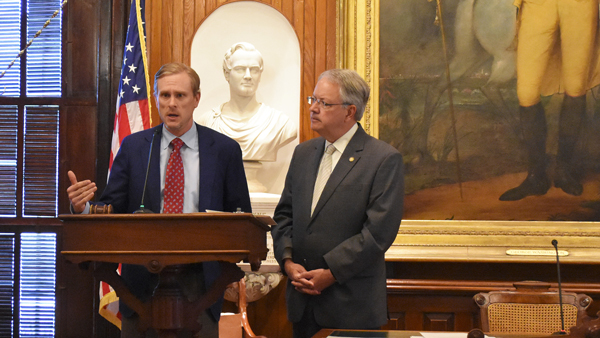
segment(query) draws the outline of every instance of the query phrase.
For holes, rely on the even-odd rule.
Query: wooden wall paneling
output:
[[[323,1],[318,1],[314,4],[315,6],[315,78],[316,78],[327,69],[327,30],[328,26],[327,19],[328,18],[327,11],[327,2]]]
[[[285,17],[289,20],[292,25],[295,26],[294,23],[295,22],[294,15],[294,0],[282,0],[281,7],[281,11]],[[298,33],[297,29],[295,33]]]
[[[191,50],[192,41],[196,30],[194,0],[184,0],[183,9],[183,19],[182,21],[183,25],[182,58],[183,62],[187,64],[191,64],[190,53],[187,51]]]
[[[98,28],[100,24],[97,14],[92,12],[98,11],[97,7],[96,0],[87,0],[83,1],[78,1],[77,4],[68,4],[66,12],[63,16],[66,39],[66,45],[63,65],[66,66],[63,70],[63,81],[65,84],[65,91],[62,97],[71,98],[77,98],[95,101],[97,88],[96,78],[97,72],[98,45],[83,43],[86,39],[98,40]],[[80,15],[89,11],[90,15]],[[87,48],[81,48],[83,44]]]
[[[329,26],[327,9],[328,7],[328,2],[324,1],[315,1],[315,12],[314,33],[315,40],[314,51],[314,73],[313,88],[308,91],[305,96],[311,95],[319,75],[323,72],[328,69],[328,46],[327,42],[328,34],[327,34]],[[306,116],[303,120],[306,124],[312,137],[316,137],[318,135],[310,129],[310,121],[308,117],[311,113],[308,111]],[[303,100],[303,105],[308,110],[308,104]]]
[[[206,0],[206,11],[207,17],[211,13],[216,9],[218,4],[217,5],[217,0]]]
[[[149,57],[149,75],[151,86],[154,86],[154,76],[163,63],[162,58],[162,52],[163,48],[162,43],[162,37],[161,33],[163,29],[163,0],[147,0],[146,4],[147,10],[146,14],[147,44],[147,50]],[[160,117],[156,106],[154,97],[148,98],[153,100],[151,113],[153,127],[161,123]],[[151,92],[153,93],[153,88]]]
[[[162,23],[161,28],[160,65],[169,62],[175,61],[173,58],[173,19],[174,21],[173,12],[173,4],[172,0],[163,1],[162,10],[162,18],[161,16]]]
[[[455,326],[457,330],[461,330],[457,328],[472,328],[479,327],[480,320],[479,319],[479,311],[471,312],[462,311],[455,313]]]
[[[454,331],[454,313],[437,313],[424,313],[424,323],[423,325],[425,330],[430,331]]]
[[[282,12],[282,0],[273,0],[271,4],[274,8],[281,12]]]
[[[304,98],[312,94],[316,80],[315,58],[316,48],[316,43],[315,39],[316,31],[315,0],[297,1],[295,8],[294,15],[296,22],[303,22],[304,28],[301,36],[299,33],[299,41],[301,41],[302,61],[303,70],[301,91],[302,93],[301,98]],[[300,142],[313,138],[315,135],[310,126],[310,121],[308,117],[310,116],[309,108],[307,104],[302,104],[300,123]],[[303,9],[299,8],[300,3],[303,4]]]
[[[195,9],[194,7],[195,14],[194,27],[194,33],[198,28],[203,19],[206,17],[206,13],[205,9],[206,7],[205,0],[194,0],[196,1],[191,0],[194,2]]]
[[[306,25],[304,16],[305,12],[305,0],[292,0],[293,8],[293,18],[292,25],[298,35],[299,40],[302,45],[304,34],[304,29]]]
[[[113,131],[114,115],[116,108],[118,92],[120,81],[121,71],[123,63],[123,55],[129,18],[130,4],[129,0],[112,0],[113,5],[112,16],[112,32],[110,41],[112,42],[111,58],[112,60],[111,64],[112,68],[110,76],[110,81],[111,85],[110,90],[111,95],[109,95],[110,102],[110,106],[112,110],[110,125],[110,130]],[[112,131],[110,137],[112,138]]]
[[[97,104],[98,108],[96,132],[98,136],[97,141],[96,168],[98,168],[94,179],[97,184],[99,194],[103,191],[106,185],[110,160],[112,134],[118,89],[123,56],[123,47],[126,35],[129,7],[119,0],[103,1],[99,3],[101,13],[99,23],[99,38],[98,73]],[[114,68],[118,68],[115,79]],[[125,14],[122,7],[126,7]]]
[[[60,189],[59,208],[59,213],[69,212],[69,204],[65,189],[69,185],[67,171],[72,170],[81,177],[96,180],[95,162],[97,157],[97,136],[96,132],[97,124],[97,80],[99,68],[98,61],[99,48],[103,48],[96,42],[100,39],[100,11],[97,0],[87,0],[68,4],[63,17],[64,36],[65,40],[63,53],[63,102],[60,114],[60,133],[61,137],[60,150],[59,185]],[[83,107],[79,111],[75,105]],[[83,11],[89,15],[80,15]]]
[[[405,330],[405,324],[406,320],[404,312],[397,312],[389,311],[388,314],[389,318],[388,323],[380,328],[383,330]]]
[[[65,191],[69,184],[67,171],[72,170],[77,174],[79,179],[96,179],[97,133],[98,114],[96,96],[98,91],[97,80],[99,70],[98,59],[99,48],[107,52],[98,42],[102,34],[100,30],[100,7],[97,1],[68,2],[63,14],[63,26],[65,39],[63,55],[63,102],[60,113],[59,213],[69,213],[69,201]],[[57,287],[56,332],[59,337],[81,337],[92,336],[93,320],[93,307],[95,296],[92,276],[84,273],[58,256],[57,263]],[[56,250],[60,251],[60,231]],[[106,88],[106,81],[101,82]],[[79,13],[86,13],[85,17]]]
[[[145,20],[146,36],[146,45],[148,61],[149,74],[152,78],[152,74],[151,70],[153,54],[152,55],[153,47],[153,42],[156,41],[156,36],[155,38],[156,30],[152,28],[156,25],[154,17],[157,15],[156,4],[153,0],[146,0]]]
[[[440,331],[468,331],[477,325],[478,308],[472,299],[473,294],[453,295],[442,291],[433,293],[432,291],[422,290],[416,294],[414,291],[405,293],[388,292],[388,306],[390,313],[404,314],[398,319],[392,317],[387,326],[400,326],[399,320],[405,320],[398,329],[417,330]]]
[[[390,262],[391,272],[390,278],[408,281],[413,280],[431,281],[436,286],[442,275],[448,286],[455,285],[457,280],[461,280],[461,285],[470,290],[476,287],[487,288],[501,288],[510,287],[513,281],[536,280],[554,283],[557,279],[556,263],[522,263],[498,262],[494,263],[436,262]],[[588,288],[599,285],[598,274],[594,272],[598,270],[598,266],[593,264],[563,264],[561,266],[562,282],[566,284],[573,283],[584,285]]]
[[[176,62],[184,62],[184,49],[189,50],[189,47],[184,44],[184,29],[185,19],[187,15],[184,12],[184,5],[183,0],[171,0],[173,5],[171,15],[172,15],[172,19],[171,23],[172,27],[172,56],[171,61]]]
[[[388,279],[388,306],[390,313],[404,314],[405,328],[409,330],[429,330],[446,328],[453,331],[468,331],[475,327],[480,327],[479,309],[472,299],[475,293],[511,289],[514,282],[525,280],[538,280],[552,283],[552,289],[557,290],[556,264],[494,262],[492,263],[431,262],[389,262],[391,279]],[[600,309],[600,285],[594,272],[598,266],[591,264],[563,264],[561,268],[564,292],[573,292],[584,293],[592,297],[594,301],[588,310],[588,314],[593,315]],[[388,326],[392,328],[398,325],[399,319],[392,316]]]
[[[337,7],[336,1],[327,1],[327,8],[326,6],[327,15],[326,19],[327,23],[327,32],[326,34],[327,38],[326,42],[327,56],[326,62],[327,61],[326,69],[331,69],[336,68],[337,62],[337,51],[338,49],[335,42],[337,41],[337,34],[343,32],[338,32]]]
[[[97,140],[96,127],[97,109],[92,106],[82,106],[72,107],[68,105],[61,107],[60,128],[61,145],[60,150],[60,160],[63,168],[60,173],[60,198],[62,207],[60,213],[68,213],[69,202],[66,193],[66,188],[69,184],[66,172],[71,169],[78,175],[78,179],[88,179],[95,180],[95,174],[96,144]],[[91,337],[92,333],[94,314],[94,301],[95,297],[93,279],[91,275],[79,270],[77,266],[66,262],[60,255],[57,259],[56,322],[56,329],[59,337]],[[89,11],[88,19],[93,16],[94,11]],[[60,242],[57,242],[57,251],[60,252]],[[62,237],[59,233],[58,240]]]
[[[411,310],[404,312],[405,316],[405,324],[404,322],[405,329],[410,330],[424,331],[424,325],[423,317],[422,313],[419,312],[412,309]],[[397,312],[397,309],[389,307],[391,308],[388,309],[392,309]],[[390,302],[389,296],[388,298],[388,302]]]

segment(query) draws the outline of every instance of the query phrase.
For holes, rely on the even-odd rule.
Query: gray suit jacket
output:
[[[337,282],[317,296],[311,296],[297,292],[289,281],[286,296],[289,321],[296,322],[300,320],[308,301],[312,297],[316,320],[323,327],[360,329],[381,326],[387,322],[387,311],[385,253],[396,237],[402,217],[404,189],[403,180],[403,164],[401,154],[388,144],[370,136],[360,127],[350,141],[330,177],[318,202],[312,218],[310,214],[313,190],[319,165],[324,149],[324,139],[320,137],[303,143],[296,147],[286,179],[285,186],[274,216],[277,223],[273,230],[275,256],[283,270],[283,256],[286,248],[292,248],[292,260],[310,270],[321,268],[330,269]]]

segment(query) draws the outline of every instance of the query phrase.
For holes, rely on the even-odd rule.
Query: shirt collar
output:
[[[198,134],[195,122],[190,129],[185,133],[179,137],[184,143],[188,148],[195,150],[198,148],[198,144],[197,137]],[[169,132],[163,124],[162,139],[161,146],[164,150],[169,146],[172,140],[176,138],[176,136]]]
[[[356,132],[358,128],[358,124],[356,122],[346,133],[336,140],[333,144],[337,151],[341,153],[343,153],[345,149]],[[332,144],[328,141],[325,142],[325,147],[326,147],[330,144]]]

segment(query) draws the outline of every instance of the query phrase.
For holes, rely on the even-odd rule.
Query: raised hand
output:
[[[72,171],[68,171],[68,175],[71,185],[67,189],[68,196],[71,203],[72,208],[75,213],[82,213],[85,209],[86,204],[92,199],[97,189],[96,184],[90,180],[86,180],[78,182],[75,173]]]

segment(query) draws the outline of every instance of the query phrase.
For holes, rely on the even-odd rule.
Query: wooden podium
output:
[[[178,330],[186,328],[195,331],[202,329],[197,322],[198,315],[220,298],[228,284],[240,280],[245,274],[234,264],[242,261],[249,262],[253,270],[258,270],[261,262],[267,257],[266,233],[275,222],[268,216],[256,216],[246,213],[196,213],[192,214],[132,214],[60,215],[64,230],[61,255],[68,261],[84,266],[93,266],[94,276],[112,286],[121,300],[140,315],[140,331],[144,332],[149,328],[157,329],[160,337],[175,337]],[[222,273],[208,292],[195,302],[189,302],[183,295],[177,281],[177,274],[184,270],[186,264],[197,263],[207,261],[219,261]],[[150,272],[159,274],[160,281],[151,300],[144,303],[131,294],[116,271],[116,263],[144,265]]]

